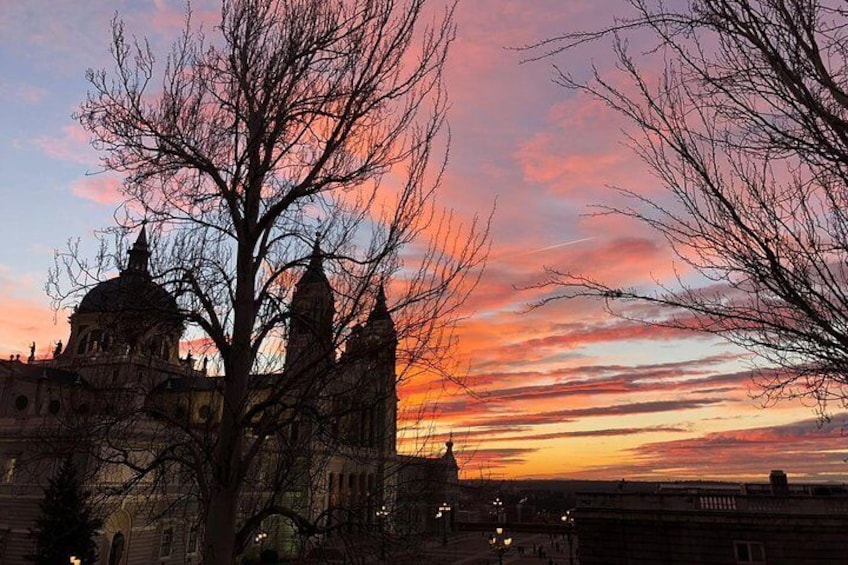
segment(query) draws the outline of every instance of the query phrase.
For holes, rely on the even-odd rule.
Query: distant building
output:
[[[126,468],[85,459],[75,441],[85,441],[85,433],[73,434],[74,425],[82,432],[108,421],[119,430],[122,413],[147,415],[97,447],[106,450],[158,440],[164,421],[179,422],[188,430],[213,434],[223,408],[216,377],[207,375],[205,361],[199,369],[195,360],[178,356],[184,325],[176,300],[152,278],[148,270],[149,248],[143,228],[120,275],[95,286],[82,300],[70,318],[71,331],[66,347],[58,346],[52,359],[40,360],[16,358],[0,361],[0,564],[22,565],[35,548],[31,534],[44,486],[64,454],[73,454],[88,479],[88,487],[103,499],[104,525],[100,541],[100,563],[106,565],[197,564],[203,535],[197,500],[176,478],[184,470],[174,465],[174,487],[152,498],[148,492],[110,497],[109,490],[130,476]],[[286,504],[338,534],[401,528],[399,509],[435,512],[437,501],[450,496],[459,474],[449,441],[445,457],[431,459],[398,455],[396,448],[397,401],[395,363],[397,337],[382,288],[366,321],[355,328],[340,356],[333,343],[334,294],[323,268],[318,242],[295,289],[291,306],[293,316],[282,374],[254,375],[255,403],[264,400],[279,378],[307,384],[290,389],[299,402],[313,402],[316,413],[326,413],[327,428],[321,431],[293,416],[285,436],[272,440],[305,446],[296,454],[303,481],[280,495]],[[282,554],[305,550],[291,522],[273,516],[261,524],[261,548],[278,550]],[[262,489],[265,470],[274,466],[273,441],[251,481],[251,488]],[[309,543],[338,545],[329,533]],[[320,397],[302,392],[309,386],[321,391]],[[426,528],[433,525],[423,521],[413,527]],[[381,522],[380,509],[389,513]]]
[[[578,506],[573,513],[578,541],[580,565],[750,565],[757,564],[780,565],[843,565],[848,562],[848,493],[842,486],[805,485],[789,485],[782,471],[773,471],[769,484],[674,483],[661,485],[654,493],[629,493],[626,488],[613,492],[578,494]]]

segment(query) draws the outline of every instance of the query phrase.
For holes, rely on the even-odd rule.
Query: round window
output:
[[[49,412],[54,415],[58,414],[60,410],[61,406],[59,400],[54,399],[49,402],[48,407]]]
[[[17,410],[21,411],[27,408],[29,402],[27,396],[23,395],[18,395],[15,400],[15,406]]]

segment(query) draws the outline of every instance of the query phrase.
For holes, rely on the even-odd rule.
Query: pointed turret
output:
[[[370,323],[379,320],[387,320],[391,323],[392,321],[390,313],[387,306],[385,291],[382,281],[378,288],[374,306],[369,316],[368,321]]]
[[[291,314],[290,332],[286,350],[285,370],[291,374],[292,371],[305,371],[317,377],[329,370],[334,360],[333,330],[334,302],[332,289],[325,273],[319,234],[314,242],[307,266],[295,287],[290,308]]]
[[[457,463],[453,451],[454,442],[452,440],[452,430],[449,435],[449,440],[445,443],[446,449],[444,456],[443,454],[443,459],[446,464],[456,467]]]
[[[326,284],[329,288],[329,282],[324,271],[323,262],[323,253],[320,247],[320,235],[316,235],[307,268],[299,281],[298,286],[306,284],[319,283]]]
[[[366,325],[366,334],[371,338],[385,343],[386,346],[393,349],[397,341],[397,337],[393,321],[388,307],[383,283],[381,283],[378,288],[375,299],[375,303],[369,315]]]
[[[397,335],[387,303],[384,285],[381,283],[377,289],[374,305],[362,331],[364,359],[377,401],[377,424],[376,429],[380,431],[377,442],[385,453],[396,453],[397,392],[396,387],[396,350],[398,342]]]
[[[146,231],[146,223],[143,223],[138,236],[134,244],[128,253],[129,257],[127,268],[125,270],[126,272],[142,274],[149,276],[148,264],[151,253],[149,248]]]

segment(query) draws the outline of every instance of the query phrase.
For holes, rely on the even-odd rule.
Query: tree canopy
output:
[[[155,445],[146,445],[145,465],[118,448],[114,450],[137,475],[174,477],[173,468],[191,469],[192,489],[201,502],[205,533],[203,563],[228,563],[243,550],[259,520],[274,514],[284,515],[307,535],[318,527],[280,495],[305,486],[299,458],[306,443],[290,443],[292,419],[318,417],[305,393],[317,393],[310,371],[280,373],[294,351],[284,350],[299,314],[292,307],[297,281],[317,260],[330,279],[335,303],[330,312],[332,346],[328,354],[335,355],[386,292],[398,339],[401,380],[417,366],[433,372],[443,369],[461,303],[474,284],[486,254],[487,226],[475,218],[464,225],[435,202],[447,159],[448,138],[444,133],[447,104],[441,73],[454,33],[452,5],[439,14],[424,0],[224,0],[219,23],[209,31],[188,11],[184,31],[161,59],[148,42],[130,36],[119,18],[112,23],[113,70],[89,70],[90,91],[75,115],[102,154],[103,170],[123,175],[120,234],[144,223],[154,243],[154,275],[176,298],[198,353],[207,355],[224,408],[214,430],[204,435],[174,419]],[[98,266],[72,252],[59,257],[57,274],[71,274],[71,293],[58,284],[52,287],[58,305],[72,303],[104,266],[120,264],[121,254],[102,254]],[[273,448],[281,453],[270,473],[259,473],[260,459]],[[263,488],[253,488],[250,509],[241,498],[251,480],[263,475]],[[129,434],[135,426],[127,419],[120,423]]]
[[[664,314],[649,322],[720,335],[758,355],[762,362],[758,380],[768,398],[802,397],[815,402],[824,415],[829,401],[844,405],[848,395],[848,306],[845,265],[848,260],[848,70],[848,11],[840,3],[814,0],[701,0],[679,3],[631,0],[632,11],[603,29],[567,33],[534,46],[536,56],[545,57],[582,46],[604,44],[617,58],[617,71],[605,73],[595,69],[589,81],[578,79],[576,69],[556,69],[559,83],[599,99],[637,126],[627,141],[658,178],[666,194],[649,196],[621,186],[613,189],[626,198],[623,205],[600,206],[595,212],[630,217],[655,230],[675,253],[677,280],[656,281],[655,288],[617,288],[587,274],[551,269],[548,283],[559,288],[551,300],[585,295],[602,299],[612,311],[623,315],[622,305],[630,300],[662,306]],[[630,47],[638,39],[639,51]]]

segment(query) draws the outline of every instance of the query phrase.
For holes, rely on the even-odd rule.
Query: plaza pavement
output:
[[[405,563],[412,563],[434,565],[498,565],[498,558],[488,545],[489,532],[464,532],[453,534],[449,539],[447,545],[442,545],[440,540],[428,542],[421,555]],[[576,548],[571,562],[569,560],[567,543],[563,539],[553,540],[546,534],[519,533],[513,534],[512,548],[503,557],[504,565],[572,565],[579,565],[576,555]],[[533,554],[534,546],[543,548],[546,554],[543,558]],[[518,550],[519,546],[524,547],[524,555]],[[557,541],[560,545],[557,552]]]

